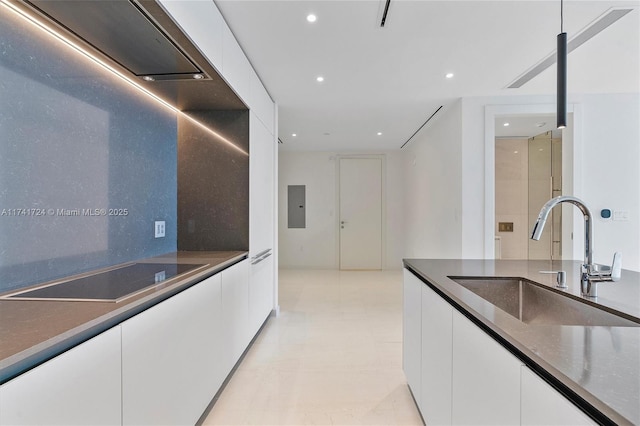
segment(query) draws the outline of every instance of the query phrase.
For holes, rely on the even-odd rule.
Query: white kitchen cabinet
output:
[[[274,282],[275,216],[275,152],[276,146],[275,139],[255,113],[251,110],[250,115],[250,188],[249,193],[250,227],[249,249],[251,264],[249,291],[250,302],[249,306],[251,335],[256,332],[274,307],[274,298],[275,286]],[[256,263],[269,250],[271,255]]]
[[[275,171],[275,138],[258,118],[252,110],[250,116],[250,185],[249,196],[250,224],[249,228],[250,234],[250,258],[267,249],[274,249],[274,199],[275,185],[274,181]]]
[[[268,132],[273,135],[275,134],[275,105],[267,91],[264,87],[257,74],[252,71],[250,76],[251,80],[251,95],[249,103],[250,108],[262,122],[265,126]]]
[[[121,390],[120,327],[117,326],[77,346],[2,385],[0,389],[0,425],[115,425],[121,423]]]
[[[579,425],[595,425],[596,423],[567,399],[538,376],[526,366],[521,366],[521,424],[525,426],[552,425],[562,426]]]
[[[520,423],[520,372],[521,362],[477,326],[457,311],[453,311],[453,320],[452,424],[457,425],[514,425]]]
[[[197,47],[208,59],[211,64],[221,73],[223,69],[223,31],[226,25],[222,16],[214,2],[209,0],[159,0],[159,3]]]
[[[421,404],[422,399],[421,392],[421,385],[422,381],[421,372],[421,366],[422,360],[421,356],[422,344],[421,327],[422,287],[424,284],[408,270],[404,268],[403,293],[403,367],[407,382],[415,400],[418,404],[419,408],[422,409]]]
[[[219,343],[223,351],[221,362],[225,377],[231,370],[245,350],[253,335],[249,331],[249,261],[245,260],[228,268],[221,272],[222,286],[222,339]]]
[[[273,281],[274,268],[273,255],[269,256],[251,265],[249,284],[249,310],[250,332],[252,336],[256,334],[270,313],[273,309],[274,290]]]
[[[124,425],[161,424],[165,425],[194,424],[202,414],[217,391],[222,381],[220,342],[221,306],[221,274],[217,274],[158,304],[122,323],[122,405]]]
[[[249,172],[250,178],[249,201],[249,249],[250,257],[249,294],[249,308],[250,328],[252,336],[256,333],[274,307],[275,277],[275,186],[275,169],[276,143],[275,138],[253,109],[250,112],[250,162]],[[269,102],[263,102],[263,114],[274,113],[273,108],[269,112],[266,104],[271,102],[263,88],[262,90]]]
[[[248,105],[251,94],[251,75],[253,68],[226,22],[223,26],[223,60],[222,75],[231,87],[242,100]]]
[[[422,288],[422,340],[421,363],[421,402],[420,406],[423,418],[427,424],[440,425],[451,424],[452,402],[452,345],[453,307],[427,285],[423,283]]]
[[[275,134],[274,117],[274,104],[234,35],[214,2],[209,0],[159,0],[160,4],[204,55],[248,107],[253,110],[271,133]]]

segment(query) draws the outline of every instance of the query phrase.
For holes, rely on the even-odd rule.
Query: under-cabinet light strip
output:
[[[140,85],[135,81],[111,66],[99,58],[94,56],[89,52],[69,38],[35,17],[27,13],[7,0],[0,0],[0,4],[6,7],[17,15],[36,27],[74,50],[90,60],[118,77],[123,81],[149,97],[170,111],[183,117],[213,136],[220,141],[247,156],[249,155],[246,151],[194,118],[183,112],[171,104]]]

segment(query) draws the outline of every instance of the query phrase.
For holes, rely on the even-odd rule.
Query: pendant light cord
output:
[[[563,27],[563,0],[561,0],[561,8],[560,12],[561,24],[561,33],[564,32]]]

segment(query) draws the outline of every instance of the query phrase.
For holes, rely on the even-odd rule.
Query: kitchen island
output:
[[[527,405],[529,376],[540,379],[561,398],[577,408],[587,421],[605,424],[640,424],[640,273],[624,270],[620,282],[599,283],[599,296],[596,300],[580,296],[580,261],[441,260],[405,259],[404,365],[410,387],[426,422],[462,424],[471,417],[482,423],[473,405],[477,403],[480,415],[499,416],[488,421],[527,424],[527,413],[532,411],[535,416],[544,414],[544,407],[531,408]],[[602,325],[526,321],[502,309],[455,281],[483,277],[508,277],[536,283],[561,298],[569,297],[620,319],[618,323]],[[567,289],[556,288],[556,275],[540,272],[566,270]],[[493,366],[481,364],[485,349],[495,343],[498,348],[496,354],[486,355]],[[477,341],[463,333],[472,329],[481,331]],[[532,399],[534,407],[542,398],[534,395]],[[444,398],[432,409],[434,398]],[[446,348],[443,352],[438,347],[438,338]],[[494,366],[498,373],[501,377],[489,374]],[[438,382],[438,388],[431,393],[430,386]],[[545,420],[538,417],[533,423]]]

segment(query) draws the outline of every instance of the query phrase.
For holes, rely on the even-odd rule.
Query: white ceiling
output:
[[[505,89],[510,83],[553,51],[560,28],[560,1],[464,1],[392,0],[385,28],[378,27],[384,0],[330,1],[215,0],[217,4],[266,87],[279,106],[279,138],[284,142],[280,150],[375,150],[398,149],[440,105],[446,106],[459,97],[555,93],[555,66],[549,68],[519,89]],[[636,9],[569,54],[568,93],[640,92],[640,1],[583,1],[565,0],[564,5],[564,28],[570,38],[612,7],[632,7]],[[318,16],[317,22],[310,24],[305,19],[310,12]],[[323,83],[315,82],[318,75],[326,77]],[[454,78],[447,80],[444,75],[453,72]]]

